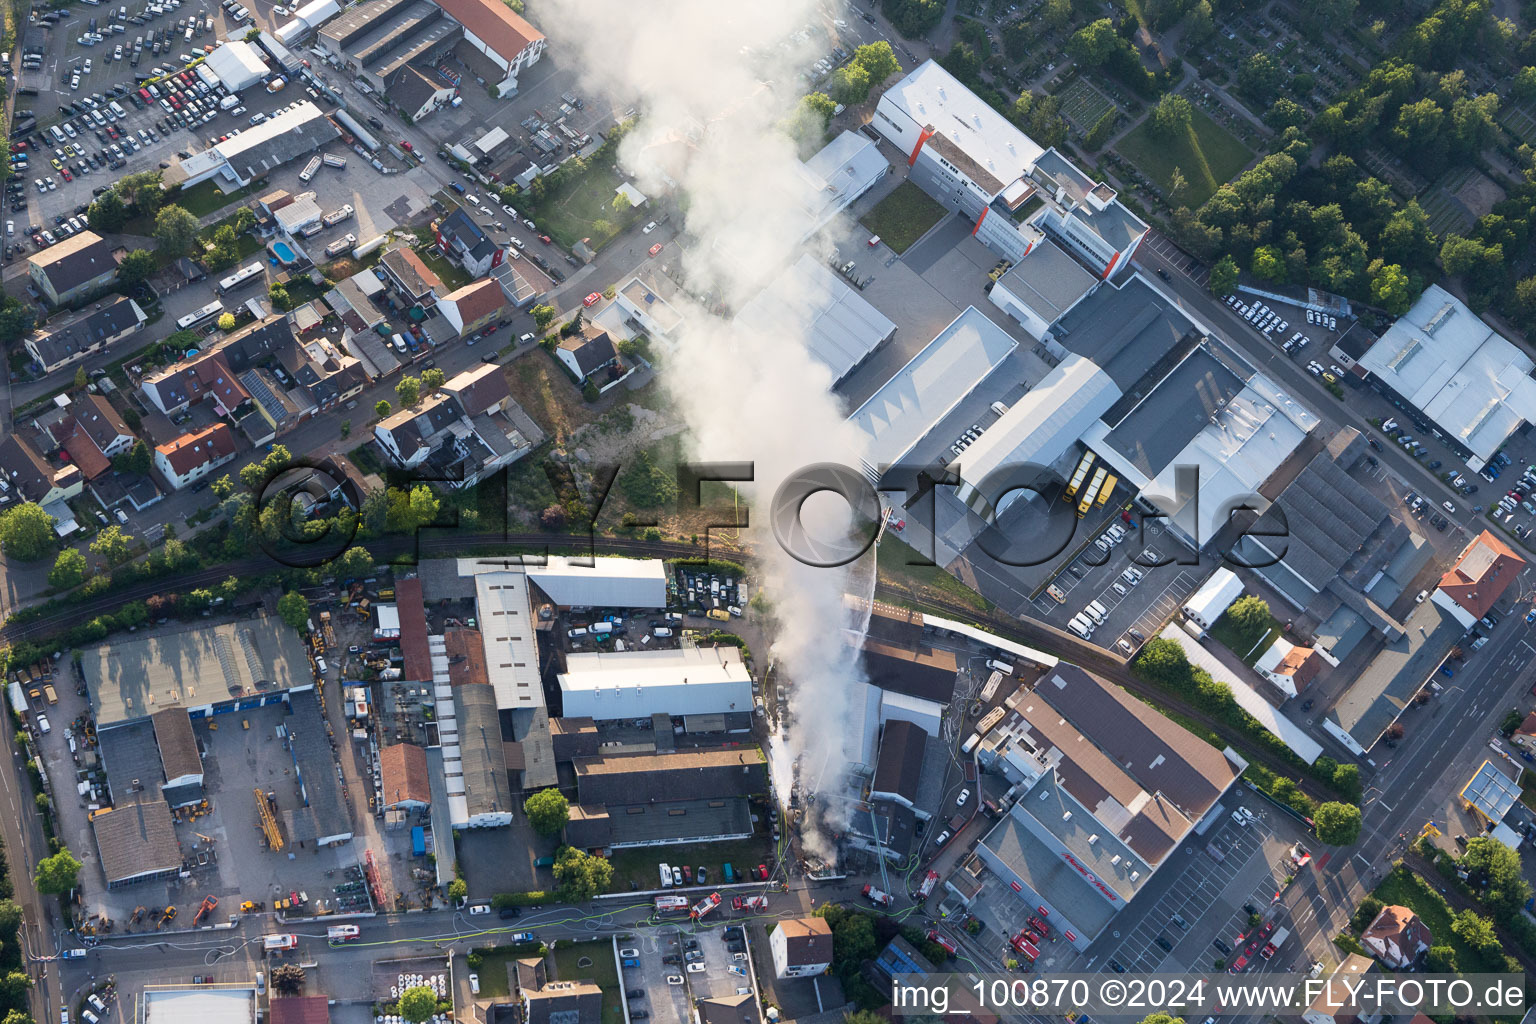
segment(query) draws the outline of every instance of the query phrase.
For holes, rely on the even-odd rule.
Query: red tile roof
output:
[[[156,451],[164,457],[174,473],[183,477],[195,469],[217,459],[233,454],[236,450],[235,435],[225,423],[217,423],[197,433],[184,435],[170,442],[157,446]]]
[[[404,680],[411,682],[429,682],[433,676],[422,587],[419,577],[410,577],[397,582],[396,593],[397,610],[400,618],[400,644],[404,662]]]
[[[504,60],[515,60],[531,43],[543,39],[544,35],[500,0],[443,0],[439,6],[476,37],[498,53]]]
[[[461,320],[466,324],[472,324],[504,308],[507,304],[506,297],[499,283],[489,277],[469,284],[441,298],[438,303],[452,303],[457,306]]]
[[[270,1024],[328,1024],[329,1020],[327,996],[322,995],[271,998],[269,1018]]]
[[[1439,587],[1472,615],[1480,618],[1488,612],[1525,565],[1525,561],[1506,544],[1485,529],[1467,545],[1455,565],[1441,577]]]
[[[384,748],[380,753],[380,772],[385,808],[408,801],[430,804],[431,797],[426,755],[421,747],[408,743],[399,743]]]
[[[64,438],[62,446],[87,480],[93,480],[108,470],[111,465],[110,461],[102,452],[95,442],[77,426]]]

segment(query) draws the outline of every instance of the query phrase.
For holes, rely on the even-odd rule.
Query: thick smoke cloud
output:
[[[636,4],[623,0],[539,0],[531,13],[550,37],[551,51],[564,65],[581,67],[585,88],[639,111],[639,123],[620,148],[620,164],[647,196],[675,188],[685,210],[683,228],[689,242],[680,267],[689,292],[705,302],[681,302],[687,321],[675,348],[664,353],[662,383],[691,427],[697,457],[755,463],[753,541],[779,625],[773,656],[782,680],[791,681],[791,728],[782,745],[802,757],[802,786],[827,791],[840,783],[848,761],[859,758],[863,685],[854,647],[846,643],[845,628],[862,631],[868,614],[850,620],[845,592],[869,598],[873,587],[872,554],[848,569],[810,568],[781,551],[767,527],[766,508],[780,481],[804,466],[824,461],[859,466],[861,435],[846,424],[838,403],[829,393],[830,373],[805,350],[806,326],[789,309],[771,332],[740,330],[726,317],[792,260],[807,228],[805,181],[793,142],[776,128],[805,91],[797,76],[818,54],[789,40],[797,31],[823,18],[809,2],[722,5],[710,0],[671,0],[664,4]],[[804,516],[809,529],[829,536],[847,527],[847,508],[837,499],[808,501]],[[679,259],[675,244],[662,259]]]

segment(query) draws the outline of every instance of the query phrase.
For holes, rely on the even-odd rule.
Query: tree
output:
[[[942,0],[882,0],[882,12],[903,37],[914,38],[924,36],[940,23],[945,13],[946,5]]]
[[[32,985],[31,977],[23,971],[17,970],[12,970],[0,978],[0,997],[7,1003],[23,1003],[26,998],[27,991]]]
[[[1532,892],[1522,876],[1520,855],[1502,843],[1486,836],[1480,836],[1470,840],[1461,859],[1461,865],[1468,873],[1468,883],[1483,890],[1484,903],[1499,917],[1507,917],[1518,913]]]
[[[221,270],[233,265],[239,258],[239,245],[238,238],[232,226],[227,223],[216,228],[209,242],[207,259],[210,269]]]
[[[38,318],[31,307],[10,296],[4,296],[0,303],[0,342],[11,343],[19,340],[38,325]]]
[[[1277,246],[1259,246],[1254,252],[1250,269],[1256,276],[1272,281],[1283,281],[1287,272],[1283,253]]]
[[[220,477],[211,483],[210,488],[214,495],[222,501],[230,496],[234,489],[234,484],[228,474],[225,474]]]
[[[1173,1016],[1163,1012],[1157,1012],[1149,1015],[1141,1019],[1140,1024],[1185,1024],[1182,1018]]]
[[[1115,32],[1114,25],[1109,18],[1101,18],[1079,29],[1070,39],[1067,44],[1068,53],[1080,63],[1090,67],[1100,67],[1124,44]]]
[[[419,985],[408,988],[402,992],[398,1002],[399,1014],[412,1024],[420,1024],[433,1016],[437,1008],[437,997],[432,988],[424,985]]]
[[[1226,614],[1232,625],[1256,642],[1269,627],[1271,620],[1271,611],[1266,601],[1254,595],[1245,595],[1232,604]]]
[[[90,551],[100,557],[112,568],[127,562],[129,556],[129,538],[117,524],[103,529],[90,544]]]
[[[1353,844],[1359,837],[1361,826],[1361,813],[1358,806],[1334,801],[1329,801],[1319,805],[1313,817],[1317,835],[1320,841],[1332,846],[1347,846]]]
[[[374,562],[373,556],[366,548],[359,546],[351,546],[334,561],[335,571],[341,580],[364,578],[372,573]]]
[[[84,555],[76,548],[63,548],[56,559],[55,564],[49,573],[48,580],[50,586],[61,589],[73,588],[84,581],[87,565]]]
[[[142,249],[135,249],[125,255],[118,268],[118,278],[123,284],[131,286],[147,280],[155,271],[158,265],[156,258],[152,252]]]
[[[87,212],[87,219],[92,230],[103,234],[119,232],[127,220],[129,215],[126,206],[116,191],[109,190],[93,202]]]
[[[882,40],[857,47],[854,53],[854,62],[861,66],[867,73],[872,86],[877,86],[893,75],[903,70],[889,42]]]
[[[537,832],[544,835],[554,835],[559,833],[568,821],[569,805],[567,800],[557,788],[551,787],[536,792],[525,801],[524,810],[529,820],[529,825]]]
[[[81,863],[65,848],[53,855],[38,861],[34,876],[34,882],[39,892],[54,895],[61,895],[68,892],[76,886]]]
[[[441,369],[433,367],[423,371],[420,378],[422,387],[430,394],[434,393],[442,387],[445,382],[445,374]]]
[[[1370,263],[1369,272],[1371,276],[1371,292],[1373,301],[1394,316],[1401,316],[1412,306],[1415,295],[1415,289],[1401,266],[1394,264],[1386,264],[1379,258]]]
[[[243,206],[236,211],[233,228],[237,234],[243,234],[249,231],[254,227],[256,222],[254,212],[248,207]]]
[[[114,468],[121,472],[147,474],[151,468],[152,460],[147,444],[142,439],[138,439],[129,451],[113,457],[112,462]]]
[[[559,883],[559,897],[562,902],[573,903],[585,903],[607,889],[612,877],[612,865],[608,860],[590,855],[576,847],[564,846],[558,852],[552,870]]]
[[[217,318],[216,325],[219,330],[226,332],[233,331],[237,323],[235,315],[226,311]]]
[[[1176,199],[1188,186],[1187,180],[1180,167],[1175,166],[1170,174],[1168,186],[1168,194]]]
[[[391,403],[382,399],[376,403],[374,408],[375,414],[379,419],[383,419],[389,416],[392,410]]]
[[[819,141],[824,134],[836,107],[836,102],[824,93],[816,92],[804,96],[782,126],[787,135],[799,142],[807,144]]]
[[[82,365],[76,369],[73,381],[73,387],[76,391],[85,389],[88,383],[88,379],[85,367]]]
[[[1451,974],[1459,971],[1454,947],[1447,945],[1437,945],[1431,947],[1426,953],[1425,967],[1428,972],[1439,974]]]
[[[1151,125],[1155,135],[1167,140],[1182,136],[1189,127],[1192,117],[1192,106],[1186,98],[1178,94],[1168,93],[1163,96],[1152,110],[1151,116]]]
[[[1234,259],[1229,255],[1223,257],[1216,263],[1212,267],[1208,283],[1208,288],[1213,294],[1223,296],[1235,293],[1239,279],[1239,271]]]
[[[1492,921],[1470,909],[1464,909],[1455,916],[1452,923],[1452,931],[1473,949],[1485,953],[1499,950],[1501,945]]]
[[[396,384],[395,391],[402,406],[407,408],[416,406],[420,400],[421,382],[417,377],[405,376]]]
[[[456,877],[449,883],[447,894],[450,901],[457,905],[462,906],[468,895],[467,882],[461,877]]]
[[[305,970],[302,965],[295,963],[282,963],[272,968],[270,972],[270,980],[274,990],[287,995],[294,995],[302,990],[306,978]]]
[[[1073,14],[1072,0],[1046,0],[1042,13],[1044,19],[1049,28],[1058,32],[1063,31],[1070,25]]]
[[[1250,56],[1238,69],[1237,79],[1238,89],[1259,103],[1269,103],[1280,85],[1283,77],[1282,69],[1262,50]]]
[[[293,308],[293,301],[285,286],[275,282],[269,289],[269,299],[275,308],[286,312]]]
[[[43,557],[55,542],[53,528],[55,520],[36,503],[27,502],[16,506],[0,515],[0,547],[11,557],[23,561],[32,561]]]
[[[850,63],[836,69],[828,79],[826,86],[828,95],[838,103],[849,105],[861,103],[867,98],[871,89],[871,81],[867,70],[856,63]]]
[[[155,219],[154,236],[159,244],[160,251],[173,258],[188,255],[194,251],[199,230],[198,219],[182,207],[172,204],[160,210]]]
[[[135,208],[140,215],[147,217],[155,216],[160,207],[164,194],[161,184],[161,173],[157,169],[126,175],[119,179],[114,188],[126,204]]]
[[[611,202],[611,206],[614,211],[618,213],[622,213],[630,209],[633,204],[628,195],[623,192],[616,192],[614,198]]]
[[[1282,97],[1274,101],[1264,115],[1265,122],[1276,132],[1281,132],[1290,127],[1301,128],[1307,123],[1308,117],[1306,110],[1298,103],[1288,97]]]
[[[1118,122],[1118,111],[1110,108],[1096,122],[1084,138],[1083,142],[1084,148],[1093,151],[1098,151],[1107,143]]]
[[[308,600],[301,594],[295,591],[288,591],[277,601],[277,611],[284,622],[297,631],[301,632],[305,631],[310,615],[310,606]]]

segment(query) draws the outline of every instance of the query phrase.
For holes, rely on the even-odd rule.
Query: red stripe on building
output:
[[[936,132],[932,127],[927,127],[921,131],[918,139],[909,157],[908,163],[909,167],[913,166],[926,141]]]
[[[977,234],[981,225],[986,218],[990,210],[990,207],[984,207],[973,228],[972,233],[973,236]]]
[[[1107,280],[1112,273],[1119,259],[1121,254],[1117,252],[1111,259],[1102,276],[1101,279]]]

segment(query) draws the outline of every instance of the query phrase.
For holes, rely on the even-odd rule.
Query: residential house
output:
[[[290,322],[284,314],[273,314],[240,330],[194,356],[143,378],[139,386],[143,394],[161,412],[173,415],[200,401],[212,400],[219,415],[228,416],[251,397],[238,376],[255,366],[268,362],[275,354],[291,347],[294,341]]]
[[[751,991],[731,995],[701,998],[697,1000],[698,1021],[702,1024],[760,1024],[761,1019],[756,998]]]
[[[542,432],[512,399],[500,366],[480,364],[448,380],[439,391],[421,400],[415,408],[404,409],[376,424],[374,435],[381,448],[402,468],[413,469],[420,467],[435,480],[450,482],[456,487],[472,485],[497,468],[508,465],[532,450],[543,438]]]
[[[235,436],[229,426],[223,423],[216,423],[197,432],[183,435],[169,442],[157,446],[154,453],[154,464],[173,490],[180,490],[208,476],[215,470],[233,460],[237,451]]]
[[[1395,970],[1405,970],[1413,966],[1432,944],[1433,937],[1431,931],[1411,909],[1402,906],[1385,906],[1361,935],[1362,945],[1384,965]]]
[[[451,260],[461,266],[474,277],[485,276],[504,259],[504,249],[492,241],[481,226],[462,208],[458,208],[434,224],[439,249]]]
[[[28,256],[28,272],[31,281],[52,306],[70,304],[95,294],[111,284],[117,272],[117,264],[107,243],[93,231],[84,231]]]
[[[48,332],[37,332],[24,339],[24,345],[34,362],[50,374],[105,349],[121,339],[142,330],[148,317],[133,299],[118,297]]]
[[[111,457],[131,450],[136,437],[106,399],[96,394],[87,394],[84,398],[71,404],[67,413],[48,430],[49,437],[68,454],[69,458],[80,470],[86,481],[92,481],[111,468]]]
[[[69,464],[57,470],[52,469],[30,445],[13,433],[0,440],[0,509],[19,502],[31,502],[44,506],[71,499],[80,495],[84,485],[84,476],[77,466]]]
[[[499,323],[508,311],[506,297],[501,286],[493,278],[483,278],[450,293],[439,300],[438,310],[447,321],[461,337],[468,337],[493,324]]]
[[[370,272],[366,272],[340,281],[324,296],[326,302],[348,327],[357,332],[372,330],[385,321],[385,315],[363,288],[357,278],[365,276],[377,284],[379,279]]]
[[[1354,996],[1365,983],[1365,976],[1373,971],[1376,965],[1367,957],[1351,952],[1333,972],[1301,1017],[1305,1024],[1376,1024],[1383,1019],[1383,1013],[1378,1009],[1364,1010],[1354,1004]]]
[[[820,975],[830,968],[832,961],[832,935],[830,927],[824,919],[815,917],[780,920],[769,936],[769,946],[777,977],[781,979]]]
[[[1526,562],[1503,541],[1487,530],[1483,530],[1467,544],[1454,566],[1443,575],[1431,600],[1449,612],[1464,626],[1470,629],[1479,619],[1488,613],[1525,566]]]
[[[409,122],[416,122],[450,103],[457,91],[457,87],[434,68],[427,66],[419,67],[412,62],[398,67],[385,82],[388,99],[403,113]]]
[[[591,379],[600,389],[614,379],[621,378],[624,371],[615,343],[606,330],[588,322],[583,322],[581,332],[561,339],[554,353],[578,381],[584,382]]]
[[[1254,664],[1255,670],[1288,697],[1295,697],[1308,687],[1318,674],[1324,662],[1322,657],[1314,648],[1298,646],[1279,636]]]
[[[509,980],[515,984],[515,991],[523,1011],[523,1024],[600,1024],[602,1007],[602,990],[593,982],[587,979],[550,981],[543,957],[531,957],[517,960],[507,965]]]
[[[546,48],[546,37],[502,0],[444,0],[440,7],[464,28],[464,42],[455,50],[460,58],[479,57],[478,64],[494,95],[505,98],[517,93],[519,75],[538,61]],[[474,50],[473,54],[463,53],[467,49]]]
[[[439,295],[448,291],[441,280],[413,249],[401,247],[386,252],[380,259],[380,265],[392,285],[405,297],[407,304],[420,304],[424,309],[434,306]]]

